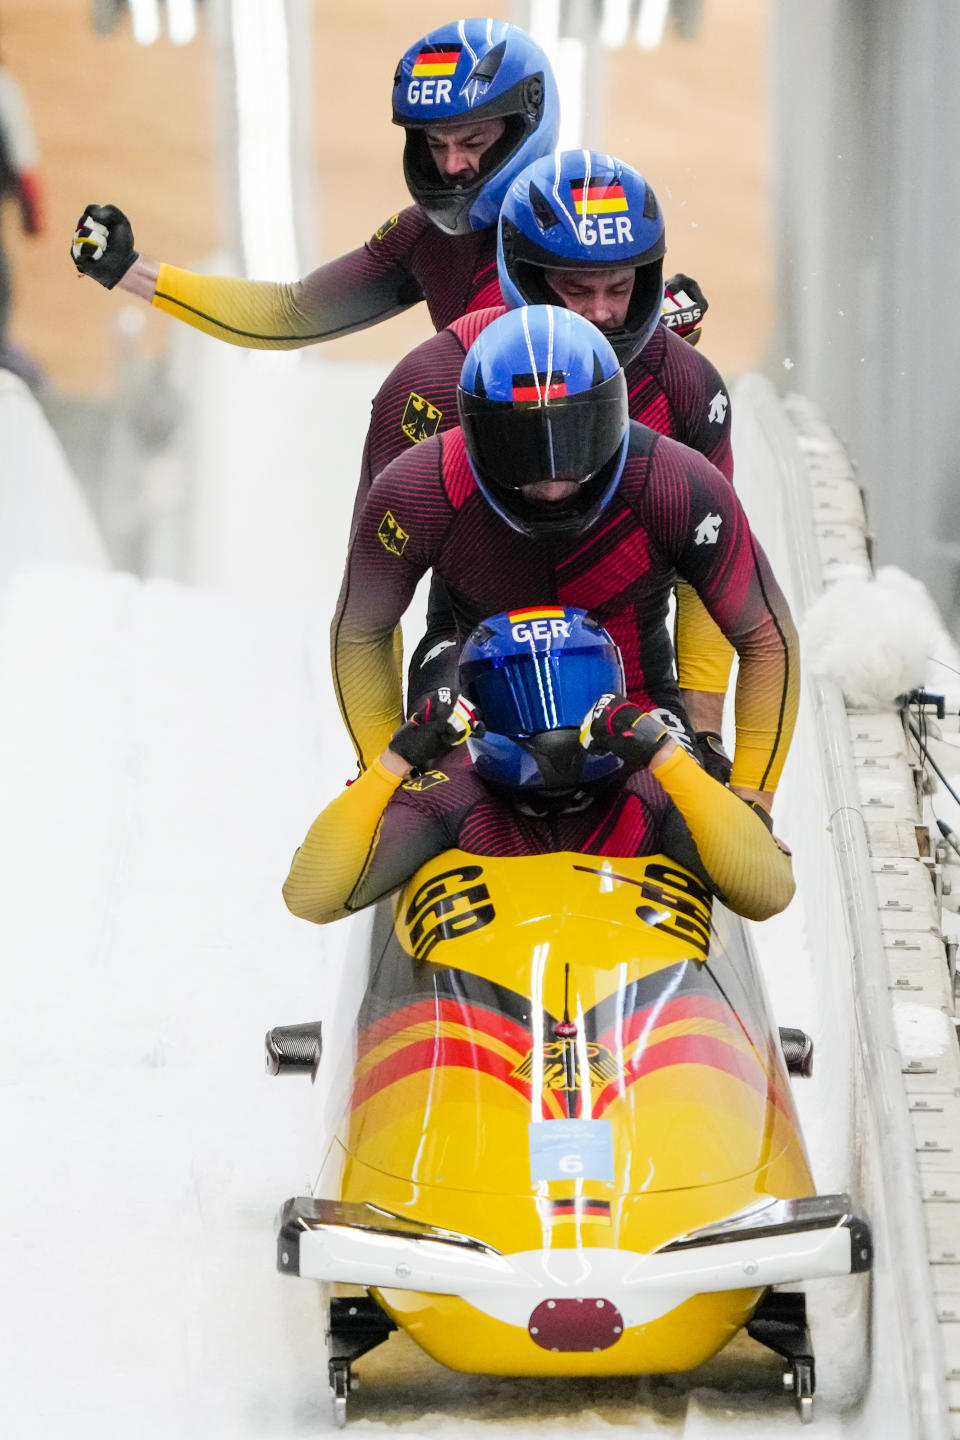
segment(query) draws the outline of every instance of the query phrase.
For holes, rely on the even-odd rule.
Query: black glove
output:
[[[700,749],[705,771],[725,787],[729,782],[733,762],[724,749],[721,737],[717,732],[705,730],[695,732],[695,737]]]
[[[93,278],[106,288],[112,289],[139,257],[133,246],[133,235],[131,225],[124,213],[114,206],[88,205],[77,223],[70,253],[79,272]]]
[[[679,272],[664,282],[663,324],[695,347],[701,337],[702,320],[708,308],[708,303],[698,283],[690,277]]]
[[[477,719],[473,706],[461,694],[455,701],[449,688],[443,687],[426,696],[417,711],[400,726],[391,739],[389,748],[398,754],[415,769],[424,770],[449,749],[464,742],[476,727]]]
[[[762,822],[770,833],[773,834],[773,821],[771,813],[760,801],[754,800],[749,800],[741,796],[743,801],[757,816]],[[789,850],[778,841],[777,843],[789,854]]]
[[[673,738],[668,727],[648,712],[643,712],[623,694],[604,694],[584,717],[580,732],[580,743],[585,748],[614,754],[635,768],[646,766],[665,741]]]

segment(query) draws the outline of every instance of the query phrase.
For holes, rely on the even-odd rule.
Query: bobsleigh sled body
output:
[[[368,989],[360,1012],[351,1104],[313,1196],[287,1202],[282,1218],[278,1264],[289,1273],[360,1285],[429,1354],[456,1370],[517,1375],[583,1375],[685,1371],[715,1354],[746,1324],[767,1286],[861,1269],[869,1264],[869,1233],[838,1197],[815,1198],[780,1043],[741,923],[712,900],[695,876],[663,856],[621,861],[570,853],[498,860],[450,851],[421,869],[397,900],[379,907]]]

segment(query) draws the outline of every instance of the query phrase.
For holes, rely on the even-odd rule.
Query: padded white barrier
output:
[[[109,569],[104,546],[87,503],[44,413],[26,386],[10,372],[0,369],[0,596],[16,576],[39,566],[72,564],[95,569]]]
[[[819,1358],[818,1391],[843,1408],[851,1405],[853,1432],[897,1436],[904,1440],[947,1440],[951,1434],[943,1351],[928,1257],[920,1181],[891,1001],[881,917],[846,708],[836,685],[808,673],[804,677],[797,731],[777,800],[775,821],[794,849],[800,914],[791,907],[789,930],[805,935],[803,955],[792,954],[776,921],[755,928],[756,941],[780,1024],[802,1024],[815,1038],[815,1078],[797,1094],[818,1189],[849,1189],[872,1224],[876,1248],[869,1317],[862,1312],[864,1292],[845,1282],[822,1282],[808,1291],[814,1342]],[[862,506],[848,466],[820,467],[816,495],[796,431],[772,385],[756,375],[740,381],[734,400],[736,486],[799,623],[826,580],[870,573]]]

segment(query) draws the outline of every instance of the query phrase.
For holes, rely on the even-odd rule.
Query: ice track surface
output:
[[[291,855],[314,814],[352,769],[326,670],[326,628],[338,586],[368,382],[351,415],[349,446],[331,448],[323,414],[287,446],[284,464],[323,488],[322,524],[313,525],[309,605],[291,579],[240,550],[228,555],[216,530],[218,475],[211,475],[198,512],[197,574],[219,589],[112,574],[99,565],[82,513],[64,500],[62,465],[18,395],[16,415],[0,404],[0,422],[25,426],[65,530],[51,551],[27,521],[0,578],[0,874],[2,1149],[8,1167],[0,1196],[0,1251],[6,1283],[0,1330],[0,1390],[5,1434],[38,1437],[240,1440],[315,1436],[330,1430],[319,1304],[311,1286],[275,1274],[272,1220],[285,1197],[306,1191],[320,1156],[318,1099],[309,1083],[265,1076],[260,1041],[269,1025],[321,1017],[332,1030],[353,920],[321,931],[288,917],[278,892]],[[397,1335],[357,1367],[364,1383],[350,1405],[356,1435],[596,1435],[769,1437],[799,1430],[776,1359],[744,1337],[692,1377],[554,1382],[462,1376],[443,1370]],[[830,1402],[831,1367],[843,1367],[844,1314],[837,1313],[829,1351],[820,1346],[815,1436],[889,1433],[876,1418],[842,1422]],[[783,970],[805,980],[804,913],[800,903],[770,932]],[[253,420],[244,419],[226,444],[246,453],[246,474],[279,474]],[[831,1106],[806,1103],[803,1114],[815,1166]],[[283,375],[286,393],[307,394],[321,372],[308,362]],[[806,1008],[776,1018],[815,1030],[820,1020],[808,986]],[[271,380],[230,354],[221,375],[254,374],[258,392]],[[245,512],[250,536],[257,532],[255,507]],[[860,1370],[855,1344],[845,1365]]]

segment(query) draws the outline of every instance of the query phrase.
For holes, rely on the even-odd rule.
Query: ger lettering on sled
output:
[[[663,856],[614,861],[567,853],[494,860],[453,851],[425,865],[395,900],[380,905],[357,1032],[351,1103],[312,1196],[288,1199],[279,1218],[278,1269],[325,1284],[329,1375],[337,1421],[344,1424],[354,1361],[401,1327],[430,1355],[458,1371],[516,1376],[646,1374],[691,1370],[718,1352],[741,1328],[779,1354],[802,1420],[811,1419],[815,1376],[803,1292],[782,1287],[870,1270],[871,1232],[844,1195],[816,1196],[787,1078],[811,1073],[812,1047],[802,1031],[776,1031],[742,923],[710,898],[696,877]],[[270,1070],[318,1072],[320,1026],[277,1027],[267,1037]],[[336,1282],[362,1288],[364,1295],[328,1298]]]

